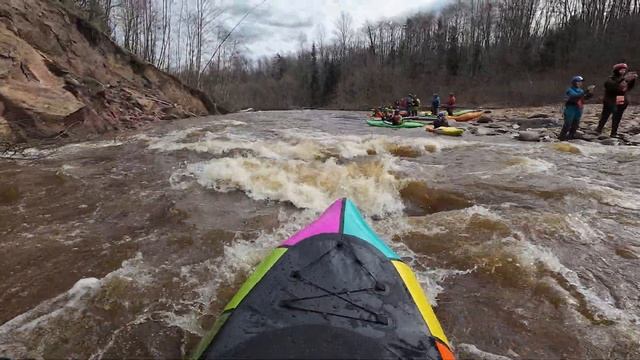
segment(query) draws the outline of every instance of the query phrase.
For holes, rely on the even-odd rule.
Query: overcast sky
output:
[[[298,49],[300,45],[300,39],[307,39],[306,46],[318,38],[318,34],[324,31],[326,42],[333,38],[334,23],[342,11],[352,15],[354,28],[358,28],[368,20],[373,22],[388,18],[398,18],[422,10],[428,10],[447,2],[447,0],[297,0],[268,0],[253,11],[236,30],[236,35],[241,36],[245,45],[244,53],[250,57],[255,58],[266,55],[271,56],[278,53],[284,54]],[[234,26],[248,10],[262,2],[262,0],[226,0],[228,9],[225,15],[226,22],[229,27]]]

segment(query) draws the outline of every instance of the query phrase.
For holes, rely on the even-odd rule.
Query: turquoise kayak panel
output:
[[[352,201],[346,199],[344,207],[343,228],[343,233],[345,234],[354,236],[366,241],[375,247],[388,258],[394,260],[400,260],[400,257],[380,239],[363,218],[359,211]]]

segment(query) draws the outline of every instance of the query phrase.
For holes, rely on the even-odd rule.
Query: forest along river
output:
[[[392,130],[365,126],[363,113],[318,111],[247,113],[163,123],[149,131],[117,139],[65,145],[54,150],[31,150],[31,154],[49,155],[38,162],[0,162],[0,356],[46,358],[185,357],[255,265],[277,244],[310,222],[335,199],[346,196],[354,200],[376,230],[415,269],[457,353],[478,358],[640,358],[640,149],[581,143],[570,145],[521,143],[504,137],[438,137],[419,129]]]

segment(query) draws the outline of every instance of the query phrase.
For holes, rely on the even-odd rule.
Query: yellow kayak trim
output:
[[[392,260],[392,262],[405,284],[413,300],[421,314],[432,335],[443,342],[448,346],[450,346],[447,338],[428,300],[415,275],[408,265],[400,261]]]

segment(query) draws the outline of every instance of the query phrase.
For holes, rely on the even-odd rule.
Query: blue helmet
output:
[[[582,76],[578,75],[579,76],[574,76],[571,81],[572,83],[583,82],[584,80],[584,78]]]

